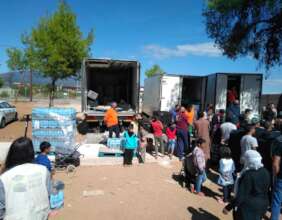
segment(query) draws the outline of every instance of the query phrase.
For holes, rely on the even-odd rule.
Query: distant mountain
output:
[[[29,72],[25,72],[21,73],[19,72],[8,72],[6,73],[0,73],[0,76],[4,79],[5,85],[10,87],[12,85],[16,83],[29,83]],[[80,81],[73,77],[68,78],[63,80],[58,80],[56,84],[57,86],[70,87],[76,87],[80,88]],[[33,73],[33,84],[36,85],[45,85],[50,83],[52,79],[43,77],[42,76],[40,73],[35,73],[37,72]]]

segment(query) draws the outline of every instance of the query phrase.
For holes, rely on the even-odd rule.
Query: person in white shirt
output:
[[[243,136],[240,142],[241,150],[241,164],[244,164],[244,155],[246,151],[251,150],[257,150],[258,144],[258,142],[256,138],[252,136],[256,135],[255,134],[255,126],[251,125],[247,125],[249,126],[246,126],[246,135]]]
[[[233,160],[231,157],[231,151],[229,147],[223,147],[221,150],[221,158],[219,162],[219,171],[220,175],[218,180],[218,184],[221,186],[222,186],[223,195],[223,199],[219,198],[218,201],[220,203],[227,203],[231,197],[231,193],[233,189],[234,181],[235,165]]]
[[[46,167],[38,164],[33,164],[34,158],[34,153],[32,141],[28,138],[22,137],[14,141],[11,146],[7,155],[4,170],[0,177],[0,219],[9,220],[13,219],[28,220],[36,219],[37,220],[44,220],[48,219],[49,211],[50,211],[49,198],[51,190],[51,181],[50,174]]]
[[[230,118],[228,118],[227,117],[226,122],[225,122],[220,126],[222,137],[221,142],[223,143],[227,143],[230,137],[231,132],[235,130],[237,130],[237,129],[236,125],[232,123]]]

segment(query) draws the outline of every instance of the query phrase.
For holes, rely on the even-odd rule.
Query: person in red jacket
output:
[[[155,142],[155,157],[157,160],[158,154],[158,146],[160,146],[161,150],[161,152],[164,156],[164,150],[163,135],[163,125],[161,121],[159,120],[154,116],[152,118],[151,124],[153,131]]]
[[[166,134],[168,138],[168,154],[170,158],[171,160],[174,152],[174,150],[176,143],[176,125],[177,124],[173,123],[166,129]]]
[[[237,87],[232,87],[231,89],[227,91],[227,96],[228,104],[230,104],[234,103],[237,98],[238,100],[238,94],[236,88]]]

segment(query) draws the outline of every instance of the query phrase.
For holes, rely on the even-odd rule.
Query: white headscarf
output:
[[[246,171],[251,170],[257,170],[263,167],[264,166],[261,161],[262,161],[262,158],[260,154],[255,150],[249,150],[245,152],[244,157],[244,167],[242,171],[240,173],[238,178],[237,179],[235,183],[234,189],[235,197],[238,191],[238,186],[240,178],[241,178]]]

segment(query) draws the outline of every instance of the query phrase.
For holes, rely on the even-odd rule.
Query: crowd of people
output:
[[[183,162],[184,169],[188,172],[187,176],[191,192],[201,196],[205,196],[202,189],[202,185],[206,181],[210,167],[214,168],[212,162],[217,162],[219,176],[217,184],[221,186],[223,194],[222,198],[218,198],[218,202],[226,206],[223,211],[226,215],[231,209],[235,220],[261,219],[271,203],[272,220],[279,220],[282,197],[282,163],[281,159],[282,153],[281,119],[282,115],[277,112],[273,104],[268,105],[263,111],[261,118],[254,117],[251,109],[245,109],[241,115],[240,104],[233,91],[229,91],[228,108],[214,112],[213,105],[208,105],[205,111],[196,112],[192,104],[186,108],[177,104],[171,111],[169,123],[156,116],[152,117],[150,123],[152,136],[148,136],[149,132],[142,124],[141,120],[139,133],[135,134],[132,124],[123,135],[125,141],[124,148],[124,165],[131,165],[133,156],[135,151],[139,152],[144,163],[145,161],[145,153],[148,149],[150,137],[152,137],[153,155],[157,160],[159,156],[164,157],[166,153],[171,159],[174,154]],[[106,113],[105,121],[110,133],[110,139],[114,131],[119,138],[118,118],[115,110],[116,106],[114,102],[112,108]],[[184,167],[188,164],[194,168]],[[186,163],[189,159],[192,163]]]
[[[153,136],[145,127],[140,119],[140,128],[138,134],[134,129],[134,125],[129,125],[128,129],[122,134],[124,151],[124,165],[131,165],[135,153],[140,156],[140,162],[145,163],[145,155],[149,145],[153,146],[153,154],[155,158],[162,157],[166,154],[171,158],[175,154],[183,164],[189,183],[190,191],[200,196],[205,196],[202,187],[207,178],[211,168],[216,168],[212,162],[216,162],[219,175],[217,183],[222,187],[223,197],[218,199],[218,203],[225,205],[222,212],[226,214],[233,209],[234,220],[260,220],[270,207],[272,220],[278,220],[280,216],[282,197],[282,112],[278,113],[272,104],[263,111],[261,119],[252,116],[252,111],[247,109],[240,115],[239,101],[235,99],[226,110],[222,109],[215,113],[212,105],[207,106],[205,111],[197,112],[192,105],[185,107],[178,105],[170,112],[170,119],[168,124],[162,122],[161,118],[153,116],[150,121]],[[50,203],[51,183],[53,170],[48,155],[52,146],[47,142],[42,142],[40,146],[41,153],[35,158],[35,154],[32,142],[29,138],[22,137],[15,140],[10,147],[0,178],[0,219],[47,219],[50,212]],[[120,134],[116,109],[116,103],[113,103],[111,108],[106,112],[104,120],[109,130],[109,138],[113,138],[113,132],[118,139]]]
[[[280,215],[280,211],[282,199],[282,172],[280,168],[282,164],[281,158],[282,154],[282,141],[281,130],[282,112],[278,114],[273,104],[268,105],[262,113],[260,118],[253,115],[252,109],[247,109],[241,114],[239,101],[236,98],[231,100],[226,110],[222,109],[215,113],[212,105],[207,106],[206,110],[201,112],[196,112],[191,104],[186,108],[177,104],[171,111],[171,118],[170,123],[166,124],[159,117],[152,117],[151,122],[151,127],[154,138],[154,150],[153,154],[157,160],[159,155],[163,157],[167,153],[171,159],[174,153],[184,165],[184,170],[195,170],[187,175],[190,191],[200,196],[204,196],[202,189],[203,184],[207,178],[207,174],[211,168],[215,169],[214,162],[218,165],[216,168],[219,174],[217,184],[221,186],[223,194],[222,198],[218,198],[218,202],[226,206],[222,212],[227,213],[232,209],[234,219],[246,220],[253,219],[261,219],[269,207],[271,207],[272,215],[271,220],[278,220]],[[186,169],[187,163],[195,167]],[[184,160],[190,160],[193,162],[188,163]],[[234,197],[231,197],[233,191]]]

